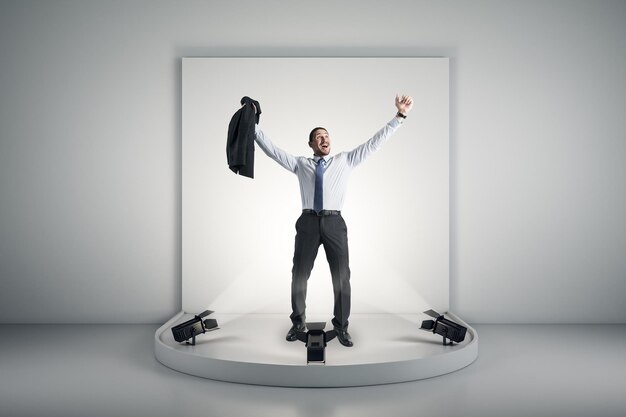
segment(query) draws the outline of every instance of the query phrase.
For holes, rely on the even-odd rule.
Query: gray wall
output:
[[[0,9],[0,322],[163,322],[180,309],[181,283],[181,156],[181,56],[447,56],[451,58],[451,309],[470,322],[626,322],[626,220],[626,175],[623,158],[626,153],[626,1],[465,1],[461,2],[375,1],[240,1],[160,1],[2,1]],[[397,77],[411,77],[399,68]]]

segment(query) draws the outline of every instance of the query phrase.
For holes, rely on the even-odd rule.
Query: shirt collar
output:
[[[332,158],[332,156],[331,155],[327,155],[323,157],[326,163],[328,163]],[[322,157],[315,155],[314,155],[313,159],[317,164],[319,161]]]

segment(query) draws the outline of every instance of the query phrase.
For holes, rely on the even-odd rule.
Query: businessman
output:
[[[289,171],[297,175],[300,185],[302,212],[296,223],[295,247],[293,261],[291,291],[292,312],[290,316],[292,325],[285,339],[294,342],[297,338],[297,332],[306,332],[305,317],[307,284],[320,244],[324,246],[331,273],[334,295],[334,316],[332,323],[341,344],[348,347],[354,345],[348,329],[351,301],[351,293],[347,226],[341,214],[349,176],[353,169],[381,147],[403,123],[413,106],[413,99],[406,95],[397,95],[395,99],[396,115],[370,139],[351,151],[331,155],[331,140],[328,130],[322,127],[316,127],[309,134],[308,145],[314,153],[312,157],[294,156],[274,145],[259,127],[255,125],[255,141],[267,155]]]

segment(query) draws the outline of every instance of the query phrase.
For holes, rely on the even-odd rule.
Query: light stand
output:
[[[185,341],[186,344],[195,345],[195,341],[196,335],[203,334],[209,331],[218,329],[218,324],[216,319],[207,319],[203,321],[201,319],[213,313],[211,310],[205,310],[205,311],[195,316],[191,319],[172,328],[172,332],[175,340],[179,343]],[[187,340],[192,339],[191,343]]]
[[[312,364],[316,364],[325,365],[325,348],[330,340],[336,337],[336,331],[334,330],[327,332],[324,331],[326,324],[325,322],[312,322],[310,323],[306,323],[307,332],[297,332],[296,335],[297,339],[305,343],[307,350],[307,365]]]
[[[464,340],[467,328],[446,318],[435,311],[432,309],[424,312],[424,313],[436,319],[435,321],[431,320],[426,320],[422,322],[421,330],[432,330],[433,333],[443,336],[443,345],[453,345],[454,342],[459,343]],[[446,338],[451,340],[446,344]]]

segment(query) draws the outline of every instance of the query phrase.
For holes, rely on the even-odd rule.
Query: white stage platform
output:
[[[443,346],[441,336],[420,329],[421,321],[429,318],[423,314],[407,315],[381,314],[355,314],[351,316],[349,329],[355,346],[349,348],[342,346],[336,338],[330,341],[326,349],[326,365],[307,365],[305,344],[301,342],[287,342],[284,338],[290,326],[288,318],[283,315],[256,314],[238,315],[213,314],[208,318],[217,318],[220,329],[196,337],[196,346],[179,343],[173,339],[171,328],[177,324],[193,318],[193,314],[180,312],[158,329],[155,335],[155,356],[161,363],[175,370],[193,375],[221,381],[261,385],[293,387],[338,387],[376,385],[410,381],[432,377],[452,372],[471,364],[478,357],[478,336],[474,329],[450,312],[444,316],[469,327],[463,343]],[[333,330],[329,319],[309,316],[308,321],[327,321],[326,331]]]

